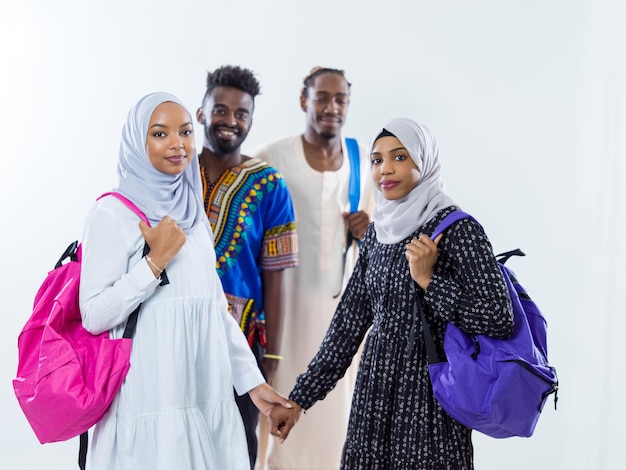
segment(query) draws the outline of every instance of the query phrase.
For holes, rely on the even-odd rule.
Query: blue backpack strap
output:
[[[358,143],[355,138],[346,138],[345,140],[350,162],[349,198],[350,206],[350,213],[358,212],[358,208],[360,196],[360,159]]]
[[[348,156],[350,163],[350,173],[348,193],[350,206],[350,213],[358,212],[358,209],[360,197],[360,159],[358,143],[355,138],[345,138],[346,147],[348,152]],[[342,280],[345,273],[345,264],[348,251],[352,245],[354,238],[348,229],[345,248],[343,252],[342,273]],[[341,288],[340,291],[332,298],[337,298],[341,293]],[[356,242],[360,245],[360,241]]]

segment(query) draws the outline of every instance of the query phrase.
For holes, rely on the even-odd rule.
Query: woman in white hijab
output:
[[[370,148],[371,167],[375,190],[376,206],[371,224],[363,241],[357,264],[319,351],[304,374],[300,375],[289,397],[296,403],[292,410],[275,409],[271,415],[271,428],[285,439],[301,412],[325,397],[347,368],[368,330],[356,383],[347,435],[342,458],[342,468],[347,470],[395,468],[444,469],[473,469],[473,454],[470,430],[451,418],[435,400],[430,383],[425,345],[413,309],[416,295],[420,296],[437,344],[441,349],[446,323],[452,322],[469,332],[503,337],[509,335],[513,328],[512,311],[507,289],[485,233],[477,223],[467,219],[458,222],[433,241],[429,236],[446,215],[456,208],[455,202],[445,194],[440,177],[440,163],[436,143],[426,127],[407,119],[392,119],[375,133]]]
[[[135,203],[150,221],[150,227],[115,197],[102,197],[92,209],[85,223],[80,294],[80,305],[85,327],[94,334],[109,331],[112,338],[121,338],[129,314],[142,303],[131,352],[131,367],[121,389],[107,413],[96,426],[87,469],[249,469],[249,462],[243,426],[233,395],[233,385],[239,394],[248,393],[265,415],[274,406],[289,406],[288,401],[266,384],[246,341],[236,322],[229,313],[220,281],[215,270],[215,257],[211,233],[200,198],[201,188],[191,116],[176,97],[162,92],[143,97],[131,110],[123,130],[118,166],[119,184],[117,191]],[[149,255],[142,259],[144,242],[150,246]],[[162,282],[166,266],[168,283]]]

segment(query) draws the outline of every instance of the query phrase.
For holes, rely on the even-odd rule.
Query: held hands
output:
[[[342,215],[353,237],[361,241],[365,235],[368,226],[370,222],[369,215],[363,211],[359,211],[354,213],[350,213],[344,212]]]
[[[268,417],[269,429],[271,434],[280,438],[281,442],[285,440],[291,430],[298,420],[302,409],[298,404],[288,399],[274,390],[270,385],[264,383],[249,391],[250,398],[261,413]]]
[[[277,392],[266,382],[249,391],[249,396],[257,408],[268,418],[271,434],[281,438],[281,443],[286,438],[299,416],[299,410],[296,419],[293,418],[294,407],[300,409],[298,405]],[[278,416],[278,423],[274,424],[276,419],[271,416]]]
[[[288,409],[292,408],[292,403],[290,400],[279,393],[267,383],[262,383],[248,392],[252,401],[262,414],[269,417],[272,411],[277,408],[283,408]]]
[[[158,268],[162,270],[180,250],[186,241],[186,236],[183,230],[179,227],[175,221],[168,216],[164,216],[156,227],[150,227],[143,221],[139,222],[139,227],[145,240],[150,247],[150,257],[152,261]],[[160,273],[151,265],[154,275],[158,276]]]
[[[437,259],[437,248],[443,234],[437,236],[433,242],[427,235],[421,234],[418,238],[414,238],[407,244],[405,254],[409,264],[410,273],[412,278],[422,289],[426,290],[429,284],[433,274],[433,267]]]
[[[299,419],[302,411],[302,409],[296,402],[290,401],[293,407],[290,409],[286,409],[282,407],[275,407],[270,413],[268,418],[269,424],[269,430],[272,435],[279,437],[281,444],[287,438],[291,430],[295,425]]]

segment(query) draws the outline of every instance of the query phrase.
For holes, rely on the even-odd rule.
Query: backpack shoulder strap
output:
[[[150,226],[150,223],[144,213],[131,201],[120,193],[114,192],[106,192],[97,198],[96,201],[106,196],[113,196],[118,199]],[[85,470],[86,466],[86,460],[88,449],[88,430],[81,434],[79,440],[79,451],[78,462],[80,470]],[[126,326],[123,334],[123,338],[133,338],[136,328],[138,318],[138,314],[142,305],[140,303],[128,317]],[[142,256],[146,256],[150,249],[146,242],[144,245]],[[160,285],[163,285],[166,280],[169,284],[167,277],[163,278],[165,271],[162,272],[162,281]]]
[[[136,214],[150,227],[152,226],[149,221],[145,215],[140,209],[136,207],[134,203],[127,198],[121,194],[116,192],[108,192],[103,194],[96,199],[98,200],[106,196],[114,196],[122,202],[131,210]],[[158,285],[163,286],[169,284],[169,280],[167,274],[164,269],[161,274],[161,283]],[[150,248],[146,242],[142,256],[146,256],[149,252]]]
[[[411,286],[415,300],[413,306],[413,322],[417,317],[421,318],[422,324],[422,332],[426,348],[428,364],[431,365],[436,364],[442,361],[437,351],[430,326],[424,312],[421,302],[420,296],[415,289],[415,283],[412,281]],[[468,218],[475,220],[471,215],[459,210],[454,210],[443,219],[435,229],[431,237],[433,240],[455,223],[461,220]],[[412,341],[409,349],[412,350]]]
[[[464,219],[469,218],[473,220],[478,223],[472,216],[464,212],[459,210],[455,210],[446,216],[435,229],[431,237],[433,240],[439,235],[449,228],[450,226],[459,221]]]
[[[360,196],[360,159],[358,143],[355,138],[345,138],[346,147],[347,149],[350,162],[349,198],[350,206],[350,211],[353,213],[358,211],[358,208]]]
[[[141,210],[131,201],[120,193],[112,191],[113,192],[106,192],[96,199],[98,200],[106,196],[114,196],[127,206],[131,210],[143,220],[150,227],[150,223],[147,218]]]

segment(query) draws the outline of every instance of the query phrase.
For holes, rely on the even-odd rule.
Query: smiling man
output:
[[[241,154],[240,147],[251,129],[255,98],[260,92],[259,83],[250,70],[232,66],[223,66],[208,74],[206,91],[201,108],[197,109],[197,119],[204,128],[204,143],[199,158],[203,183],[205,209],[213,230],[217,272],[222,282],[231,313],[239,323],[267,379],[272,379],[281,358],[281,341],[283,325],[283,269],[297,266],[297,244],[293,204],[282,175],[267,163]],[[255,463],[257,451],[256,427],[258,420],[258,411],[248,395],[235,397],[244,422],[248,444],[251,468]]]
[[[336,309],[342,289],[350,273],[357,250],[357,241],[363,238],[374,206],[371,185],[370,162],[366,149],[342,137],[341,131],[345,123],[350,102],[350,85],[342,70],[316,66],[304,79],[300,97],[300,106],[305,116],[304,132],[264,146],[255,155],[276,167],[285,178],[294,202],[299,244],[299,266],[285,273],[285,323],[283,341],[283,361],[272,382],[277,390],[286,391],[292,389],[298,375],[306,370],[308,364],[318,350]],[[345,439],[356,367],[356,363],[324,400],[308,411],[300,426],[292,431],[284,445],[272,445],[267,461],[269,469],[339,470],[341,452]],[[350,207],[350,179],[358,175],[360,182],[358,208]],[[351,155],[357,157],[354,171],[351,163]]]

